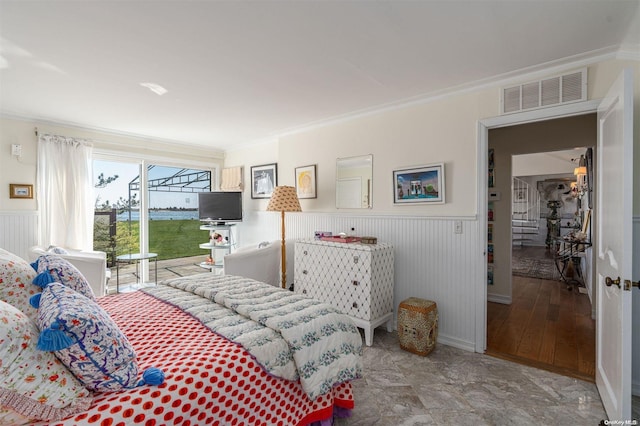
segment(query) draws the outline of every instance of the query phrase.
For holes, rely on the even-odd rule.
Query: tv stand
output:
[[[205,229],[202,227],[220,227],[227,226],[227,223],[223,221],[217,222],[219,221],[204,221],[207,223],[201,227],[201,229]]]
[[[199,247],[210,251],[210,256],[208,260],[199,264],[202,267],[214,271],[218,270],[221,271],[224,266],[224,256],[232,252],[235,248],[234,236],[235,224],[226,224],[223,222],[212,222],[209,224],[200,226],[200,230],[209,230],[209,242],[200,244]],[[219,235],[219,239],[214,237]]]

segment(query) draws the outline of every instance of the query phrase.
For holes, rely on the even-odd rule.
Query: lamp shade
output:
[[[574,175],[585,175],[587,174],[587,170],[585,166],[579,166],[574,169]]]
[[[267,207],[266,211],[291,212],[302,212],[301,207],[297,195],[296,188],[289,186],[276,186],[274,190]]]

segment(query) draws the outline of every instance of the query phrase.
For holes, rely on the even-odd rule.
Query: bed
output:
[[[361,376],[362,337],[349,319],[331,307],[278,288],[249,279],[206,273],[190,277],[170,280],[143,291],[100,297],[96,302],[112,319],[134,349],[140,373],[153,367],[164,372],[164,381],[159,385],[140,384],[134,387],[110,392],[94,392],[88,408],[58,421],[43,421],[34,425],[134,425],[288,425],[329,424],[334,416],[347,416],[354,405],[351,381]]]

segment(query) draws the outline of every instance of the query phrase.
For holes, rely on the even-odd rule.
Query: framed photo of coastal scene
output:
[[[407,204],[424,203],[441,204],[445,203],[445,184],[444,163],[428,165],[407,169],[393,170],[394,200],[394,204]]]

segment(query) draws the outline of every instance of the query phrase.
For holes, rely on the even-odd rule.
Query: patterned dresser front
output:
[[[373,245],[354,243],[345,243],[311,240],[296,242],[295,254],[294,291],[332,305],[351,317],[356,325],[365,330],[365,343],[371,346],[374,328],[386,322],[388,331],[392,331],[393,322],[394,251],[392,245],[380,243]]]

